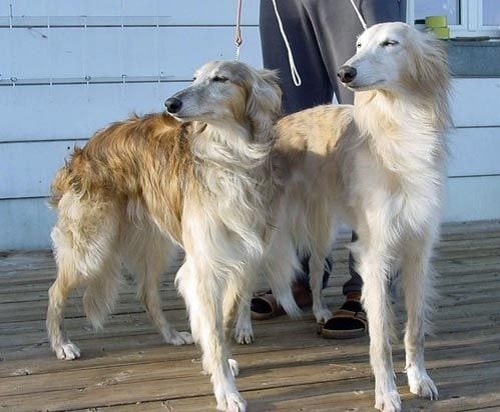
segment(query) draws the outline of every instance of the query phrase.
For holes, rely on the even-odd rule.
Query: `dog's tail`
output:
[[[62,197],[72,186],[74,182],[73,173],[74,168],[80,166],[84,161],[83,150],[79,148],[75,148],[70,160],[66,162],[64,166],[57,171],[51,185],[49,203],[53,208],[57,208]]]
[[[107,267],[109,271],[102,276],[92,279],[87,285],[83,298],[84,310],[87,317],[95,329],[101,329],[108,315],[113,311],[118,295],[119,288],[121,281],[119,269],[119,261],[114,264]]]
[[[264,260],[263,268],[270,286],[277,301],[291,318],[299,318],[302,312],[296,303],[292,291],[292,284],[295,279],[297,274],[301,273],[301,269],[295,248],[291,241],[287,241],[283,239],[276,241],[276,238],[269,250]]]

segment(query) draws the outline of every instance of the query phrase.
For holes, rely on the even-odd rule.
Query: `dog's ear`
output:
[[[436,38],[432,33],[423,33],[419,32],[419,41],[414,45],[420,49],[415,54],[414,74],[419,88],[423,88],[430,93],[442,92],[447,93],[446,87],[448,82],[449,72],[447,61],[447,52],[445,42]]]
[[[277,72],[265,69],[261,69],[256,71],[252,80],[248,85],[248,96],[246,104],[246,113],[248,117],[252,122],[254,126],[254,136],[258,141],[259,137],[258,134],[269,133],[268,129],[274,125],[281,113],[281,103],[282,91],[278,84]]]
[[[420,38],[416,45],[419,49],[415,55],[413,73],[415,81],[415,85],[418,91],[428,97],[432,97],[431,101],[435,101],[435,111],[438,122],[441,128],[445,129],[451,126],[452,122],[449,116],[448,103],[448,98],[450,91],[450,76],[447,58],[447,51],[445,42],[436,38],[432,33],[423,33],[419,32]]]

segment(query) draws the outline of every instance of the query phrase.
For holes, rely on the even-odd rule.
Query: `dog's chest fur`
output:
[[[259,146],[250,144],[246,139],[227,138],[210,130],[206,130],[204,135],[198,136],[193,144],[194,172],[194,179],[190,181],[182,220],[190,220],[187,225],[191,228],[190,232],[204,239],[206,243],[218,242],[223,245],[226,253],[231,250],[235,257],[240,254],[259,257],[262,252],[270,217],[269,205],[273,192],[270,170],[270,146],[266,145]]]
[[[393,220],[397,220],[401,226],[417,228],[425,227],[435,215],[441,203],[444,168],[438,163],[444,160],[444,146],[440,136],[431,127],[425,128],[422,123],[407,119],[405,124],[393,121],[390,116],[381,116],[377,119],[380,123],[364,124],[361,118],[361,127],[364,133],[360,147],[354,153],[354,173],[358,174],[353,181],[364,181],[363,187],[377,188],[369,191],[355,189],[353,195],[361,201],[366,211],[372,208],[386,211],[386,216]]]

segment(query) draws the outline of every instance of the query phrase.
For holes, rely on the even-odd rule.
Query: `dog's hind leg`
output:
[[[67,337],[63,328],[63,314],[65,302],[71,290],[79,286],[88,286],[84,296],[84,308],[86,314],[95,327],[100,327],[106,315],[111,309],[117,294],[117,281],[119,268],[116,257],[115,246],[117,227],[116,211],[112,203],[82,202],[78,197],[71,194],[66,194],[59,203],[59,219],[51,234],[53,242],[56,261],[58,269],[57,279],[49,290],[49,300],[46,325],[52,348],[59,359],[71,360],[80,357],[80,350]]]
[[[334,237],[332,226],[334,222],[331,203],[326,201],[326,197],[322,199],[315,199],[308,204],[308,213],[306,214],[307,224],[307,230],[303,230],[303,234],[295,237],[299,239],[310,238],[309,244],[302,248],[309,252],[309,278],[313,302],[312,309],[318,324],[325,324],[333,315],[326,305],[323,294],[323,278],[325,270],[325,260],[331,251]]]
[[[65,249],[64,246],[58,246],[56,239],[62,234],[56,233],[60,230],[56,227],[52,232],[56,253],[55,255],[58,269],[57,278],[50,288],[48,293],[49,297],[46,324],[48,335],[52,350],[56,353],[57,358],[63,360],[72,360],[80,357],[80,351],[78,347],[69,340],[63,326],[64,316],[64,307],[69,293],[80,284],[79,276],[74,263],[71,249]]]
[[[424,345],[429,313],[430,301],[434,296],[432,283],[434,274],[430,264],[431,248],[425,244],[423,248],[421,241],[415,241],[405,249],[410,251],[403,256],[402,269],[405,294],[405,300],[408,319],[405,332],[406,370],[410,391],[422,397],[437,400],[438,394],[437,388],[427,373],[424,361]]]
[[[177,345],[192,344],[193,340],[190,333],[177,331],[167,320],[162,310],[159,289],[160,277],[167,268],[167,261],[175,254],[175,247],[171,240],[162,235],[156,227],[146,222],[143,226],[135,227],[132,223],[123,231],[124,235],[123,242],[125,265],[138,277],[138,297],[145,307],[150,318],[163,337],[166,343]]]
[[[390,271],[389,263],[385,261],[385,250],[374,247],[365,253],[361,253],[359,265],[359,271],[363,279],[362,300],[367,314],[370,339],[370,359],[375,379],[375,408],[388,412],[401,411],[401,401],[396,386],[392,358],[391,338],[392,332],[392,312],[389,300],[388,285],[388,275]]]
[[[237,390],[234,377],[238,370],[237,363],[229,358],[229,349],[224,335],[223,304],[223,299],[226,291],[224,281],[205,267],[196,266],[189,257],[178,272],[176,282],[186,302],[190,318],[191,328],[195,341],[201,346],[204,372],[210,373],[218,410],[237,411],[244,412],[246,408],[246,403]]]
[[[317,323],[322,324],[326,323],[332,316],[331,311],[327,308],[322,291],[323,285],[323,276],[325,269],[325,259],[328,254],[318,254],[313,251],[309,260],[310,279],[310,283],[313,301],[313,310]]]

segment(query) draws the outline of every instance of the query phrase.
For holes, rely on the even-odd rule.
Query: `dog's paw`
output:
[[[240,326],[237,326],[234,331],[234,338],[237,343],[242,344],[251,344],[254,340],[254,336],[253,329],[251,323],[250,324],[244,327]]]
[[[228,359],[229,364],[231,372],[233,377],[237,377],[239,374],[239,366],[236,360],[232,359]]]
[[[187,332],[182,332],[172,331],[165,337],[165,341],[168,343],[176,346],[188,344],[192,344],[195,342],[194,341],[191,334]]]
[[[434,383],[425,370],[423,371],[416,371],[409,369],[407,371],[408,381],[410,389],[410,392],[419,396],[425,398],[432,400],[438,400],[438,391]]]
[[[313,308],[313,312],[317,323],[323,325],[330,319],[333,317],[332,312],[325,307],[321,307],[319,308]]]
[[[398,392],[394,390],[395,391],[391,391],[383,393],[377,393],[376,396],[375,408],[381,411],[386,412],[401,412],[401,401],[400,396]]]
[[[81,353],[78,347],[70,341],[68,341],[54,348],[54,350],[58,359],[63,360],[72,360],[80,358]]]
[[[217,410],[229,412],[246,412],[246,402],[241,396],[238,392],[234,392],[226,394],[224,398],[217,402]]]

